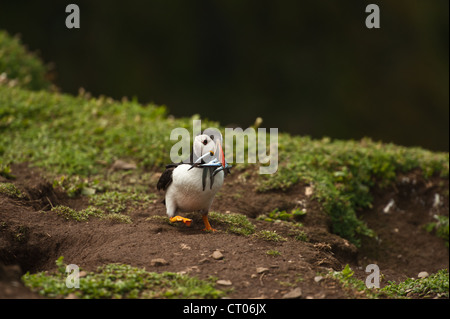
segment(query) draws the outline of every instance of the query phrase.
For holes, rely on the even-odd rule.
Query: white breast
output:
[[[183,164],[174,169],[172,178],[173,180],[166,193],[166,204],[168,209],[167,212],[169,216],[176,212],[169,211],[171,207],[177,211],[203,211],[207,212],[211,206],[214,196],[223,184],[224,178],[223,170],[214,176],[214,182],[212,188],[210,186],[210,176],[209,171],[206,179],[205,190],[203,190],[202,177],[203,173],[203,169],[199,168],[192,168],[190,171],[191,165]]]

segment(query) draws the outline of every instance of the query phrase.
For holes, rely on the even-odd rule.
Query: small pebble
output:
[[[292,290],[284,295],[283,296],[282,298],[285,299],[296,299],[301,297],[302,296],[302,292],[300,288],[296,288]]]
[[[388,204],[387,204],[383,210],[384,213],[389,213],[391,209],[395,204],[395,203],[394,199],[391,199]]]
[[[220,260],[224,258],[224,255],[218,250],[217,250],[213,252],[211,256],[212,256],[212,258],[216,260]]]
[[[161,266],[168,265],[169,263],[169,262],[162,258],[155,258],[157,259],[152,259],[150,264],[152,265],[150,266]]]
[[[319,282],[323,279],[323,276],[315,276],[314,279],[314,281],[318,283]]]
[[[257,273],[259,274],[269,271],[269,269],[264,267],[257,267],[256,270]]]
[[[425,278],[429,276],[429,273],[425,271],[423,271],[418,274],[418,278]]]
[[[225,286],[229,286],[233,284],[232,283],[230,280],[218,280],[217,279],[216,284]]]

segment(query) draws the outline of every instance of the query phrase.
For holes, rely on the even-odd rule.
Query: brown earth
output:
[[[39,298],[20,283],[20,275],[28,271],[32,273],[45,270],[54,271],[56,258],[63,256],[66,263],[76,264],[86,271],[93,271],[99,266],[110,263],[123,263],[153,271],[183,272],[203,278],[211,276],[231,281],[231,286],[216,286],[225,289],[233,288],[228,296],[232,298],[280,298],[297,287],[301,288],[301,298],[356,298],[361,296],[326,278],[316,282],[315,277],[331,270],[341,270],[349,263],[358,278],[365,279],[365,266],[372,263],[378,264],[384,277],[382,285],[389,280],[403,280],[408,277],[416,277],[421,270],[431,273],[449,266],[449,251],[442,240],[424,230],[422,226],[433,221],[433,214],[448,215],[448,180],[437,177],[425,180],[418,171],[399,177],[396,184],[384,190],[374,190],[373,209],[359,212],[360,217],[379,235],[374,239],[364,238],[362,247],[358,249],[346,240],[330,232],[330,221],[318,203],[305,194],[306,185],[299,184],[286,192],[257,193],[253,188],[254,175],[243,172],[233,172],[216,198],[211,210],[226,214],[231,212],[247,215],[258,230],[273,230],[289,240],[282,242],[272,242],[251,236],[243,236],[227,233],[224,225],[211,222],[217,233],[202,232],[203,224],[199,215],[191,214],[194,221],[191,227],[180,225],[173,226],[162,220],[148,218],[156,215],[165,217],[165,208],[161,202],[163,193],[145,209],[128,209],[127,214],[132,218],[133,224],[120,224],[94,218],[86,222],[67,221],[51,212],[51,207],[60,204],[81,210],[89,205],[86,197],[70,198],[62,191],[54,189],[40,171],[25,164],[11,166],[16,180],[7,180],[0,176],[0,182],[11,182],[28,195],[27,199],[17,200],[0,193],[0,298]],[[282,223],[271,223],[254,219],[259,215],[276,209],[287,210],[298,207],[306,209],[307,213],[302,220],[309,242],[295,240],[291,235],[291,229]],[[169,264],[160,266],[151,266],[151,260],[163,257]],[[156,182],[159,174],[155,172],[148,192],[156,192]],[[210,256],[218,249],[225,258],[217,260]],[[395,203],[387,214],[383,211],[392,198]],[[440,194],[440,204],[433,207],[436,194]],[[271,250],[280,252],[276,257],[266,253]]]

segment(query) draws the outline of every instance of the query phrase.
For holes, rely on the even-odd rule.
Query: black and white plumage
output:
[[[205,226],[205,230],[213,230],[209,223],[207,216],[215,195],[222,186],[224,181],[225,173],[229,171],[230,166],[225,161],[221,144],[222,140],[221,136],[217,137],[213,135],[202,134],[195,137],[193,144],[193,151],[190,158],[190,163],[168,164],[166,169],[162,174],[157,184],[157,189],[166,191],[165,198],[166,212],[169,217],[171,222],[182,221],[189,226],[192,220],[176,215],[181,212],[191,212],[196,211],[201,213]]]

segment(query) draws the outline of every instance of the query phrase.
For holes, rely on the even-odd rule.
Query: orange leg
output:
[[[205,226],[204,232],[205,231],[213,231],[213,232],[217,230],[215,229],[213,229],[210,224],[208,219],[207,215],[202,215],[202,218],[204,222]]]
[[[190,226],[192,221],[192,219],[186,218],[179,216],[175,216],[170,218],[170,222],[174,223],[175,222],[182,222],[186,224],[188,226]]]

